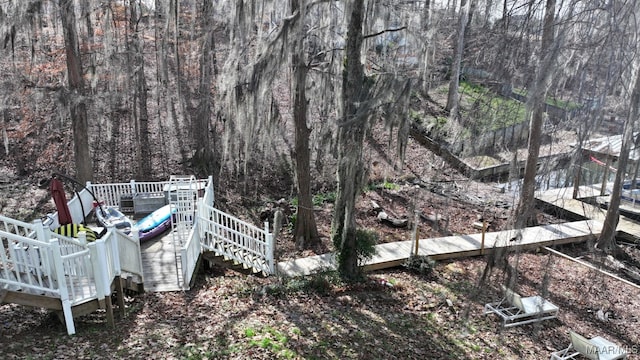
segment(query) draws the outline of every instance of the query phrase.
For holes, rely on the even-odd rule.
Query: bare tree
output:
[[[142,31],[139,25],[141,17],[141,7],[140,0],[131,0],[129,5],[130,11],[129,31],[131,32],[131,40],[129,45],[131,49],[130,56],[133,56],[133,77],[135,82],[134,99],[134,108],[133,115],[137,130],[138,151],[137,151],[139,167],[137,175],[139,179],[143,179],[147,177],[151,174],[151,164],[149,130],[149,116],[147,102],[148,97],[147,90],[147,84],[145,75],[144,44],[141,34]]]
[[[332,236],[334,245],[338,252],[338,270],[346,278],[355,278],[359,275],[358,260],[356,249],[355,201],[363,184],[364,177],[362,151],[366,128],[366,115],[363,104],[367,98],[368,92],[364,71],[364,67],[360,60],[363,37],[362,32],[364,5],[364,0],[354,0],[347,12],[349,21],[346,42],[342,89],[342,116],[339,120],[338,141],[338,162],[337,177],[338,185],[337,198],[335,203],[332,227]]]
[[[307,124],[307,107],[306,82],[308,70],[304,55],[304,12],[295,25],[294,33],[296,37],[291,50],[292,54],[294,104],[293,115],[295,130],[295,153],[293,157],[296,164],[296,180],[298,192],[298,200],[296,221],[294,231],[294,238],[298,248],[303,249],[319,243],[319,236],[316,223],[311,192],[311,182],[310,165],[311,157],[309,145],[309,139],[311,131]],[[290,0],[292,13],[306,10],[306,0]]]
[[[74,142],[74,155],[76,166],[76,177],[80,183],[93,180],[92,158],[90,152],[88,130],[88,118],[81,59],[79,49],[74,1],[72,0],[59,0],[59,5],[61,12],[63,32],[64,32],[66,61],[69,86],[68,104],[72,123]]]
[[[608,207],[602,230],[597,243],[598,248],[608,253],[615,253],[617,249],[615,240],[616,230],[619,219],[619,211],[621,200],[621,192],[626,173],[629,157],[631,147],[634,143],[633,135],[635,124],[640,114],[640,59],[636,56],[634,72],[631,83],[632,84],[632,91],[629,103],[629,111],[624,123],[624,127],[620,152],[618,156],[618,170],[615,177]]]
[[[494,5],[494,1],[492,0],[485,0],[485,8],[484,13],[483,28],[487,29],[488,28],[490,27],[491,21],[491,16],[493,9]]]
[[[459,116],[459,81],[461,70],[461,65],[464,52],[464,48],[465,32],[468,22],[471,0],[461,0],[461,4],[458,28],[456,46],[454,53],[454,58],[451,65],[451,76],[446,106],[445,109],[450,112],[450,117],[456,120]]]
[[[526,107],[530,120],[528,151],[521,193],[515,215],[515,228],[521,228],[532,222],[535,190],[535,179],[537,172],[543,125],[546,99],[550,78],[554,71],[556,59],[559,49],[559,44],[555,43],[555,22],[556,0],[546,0],[542,39],[540,51],[541,55],[534,82],[530,86]]]
[[[192,164],[202,175],[213,174],[216,180],[218,176],[219,166],[214,150],[218,142],[216,138],[216,134],[212,131],[211,120],[213,103],[211,89],[216,68],[214,29],[215,29],[213,20],[214,12],[214,7],[211,2],[205,1],[202,16],[202,28],[204,32],[201,44],[200,69],[200,75],[198,91],[199,100],[195,117],[193,121],[192,132],[194,136],[195,153],[192,159]]]

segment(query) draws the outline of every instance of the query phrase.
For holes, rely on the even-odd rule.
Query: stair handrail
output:
[[[203,211],[200,216],[199,220],[201,224],[203,235],[201,240],[203,248],[212,251],[217,254],[222,255],[251,267],[258,271],[261,271],[267,274],[275,274],[274,247],[274,237],[269,231],[269,225],[266,221],[263,229],[256,226],[206,204],[201,205]],[[228,250],[230,247],[234,250],[242,250],[264,260],[258,262],[249,260]]]

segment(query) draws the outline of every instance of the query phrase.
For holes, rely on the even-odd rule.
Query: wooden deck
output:
[[[578,199],[594,199],[600,196],[600,191],[599,187],[593,186],[584,186],[579,188],[577,199],[573,199],[573,188],[566,188],[554,189],[543,192],[536,193],[536,199],[538,204],[548,208],[554,207],[566,213],[566,216],[577,219],[591,219],[599,221],[603,221],[606,215],[606,211],[598,206],[586,202]]]
[[[510,247],[514,249],[534,249],[539,247],[565,244],[585,241],[590,238],[595,238],[601,232],[606,211],[597,206],[572,198],[574,188],[563,188],[537,194],[537,200],[548,206],[556,207],[580,220],[559,224],[531,227],[519,230],[510,230],[486,233],[482,247],[482,234],[461,235],[418,240],[418,255],[427,255],[436,260],[473,256],[490,253],[499,247]],[[335,269],[335,259],[332,253],[303,258],[277,263],[277,274],[288,277],[303,276]],[[376,245],[377,254],[364,265],[365,269],[373,270],[394,267],[402,264],[412,253],[413,241],[401,241]],[[621,216],[618,226],[618,231],[628,234],[640,234],[640,224]],[[581,186],[578,193],[579,198],[586,198],[600,196],[600,188],[596,186]]]
[[[143,265],[144,283],[145,291],[153,292],[180,291],[182,290],[179,283],[179,277],[177,263],[180,259],[176,252],[177,248],[174,245],[174,240],[173,231],[169,231],[156,238],[146,241],[141,244],[141,256]]]

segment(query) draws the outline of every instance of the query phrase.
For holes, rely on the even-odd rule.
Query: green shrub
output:
[[[359,265],[361,265],[368,260],[370,260],[376,254],[376,250],[375,246],[377,245],[379,239],[377,234],[374,230],[357,229],[356,232],[356,253],[358,260]]]
[[[383,184],[383,188],[389,190],[399,190],[401,186],[395,183],[385,181]]]
[[[354,248],[344,246],[340,234],[335,234],[333,238],[333,243],[337,250],[336,257],[337,268],[342,278],[351,281],[359,281],[364,279],[361,269],[357,269],[357,273],[351,273],[351,263],[346,259],[350,259],[355,255],[357,266],[362,266],[363,263],[370,259],[376,254],[376,250],[375,246],[378,241],[378,236],[376,232],[371,230],[356,229],[355,233],[348,234],[347,236],[354,236]]]
[[[315,194],[313,197],[312,201],[314,206],[319,206],[325,203],[325,202],[334,203],[338,194],[334,191],[331,192]]]

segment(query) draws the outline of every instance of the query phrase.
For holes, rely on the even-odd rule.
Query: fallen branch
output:
[[[386,225],[396,228],[404,228],[408,226],[408,219],[401,219],[390,217],[381,206],[372,200],[371,202],[373,214],[375,214],[380,222]]]
[[[378,220],[382,223],[389,226],[396,228],[403,228],[408,226],[408,219],[398,219],[389,217],[388,215],[385,211],[381,211],[377,216]]]

